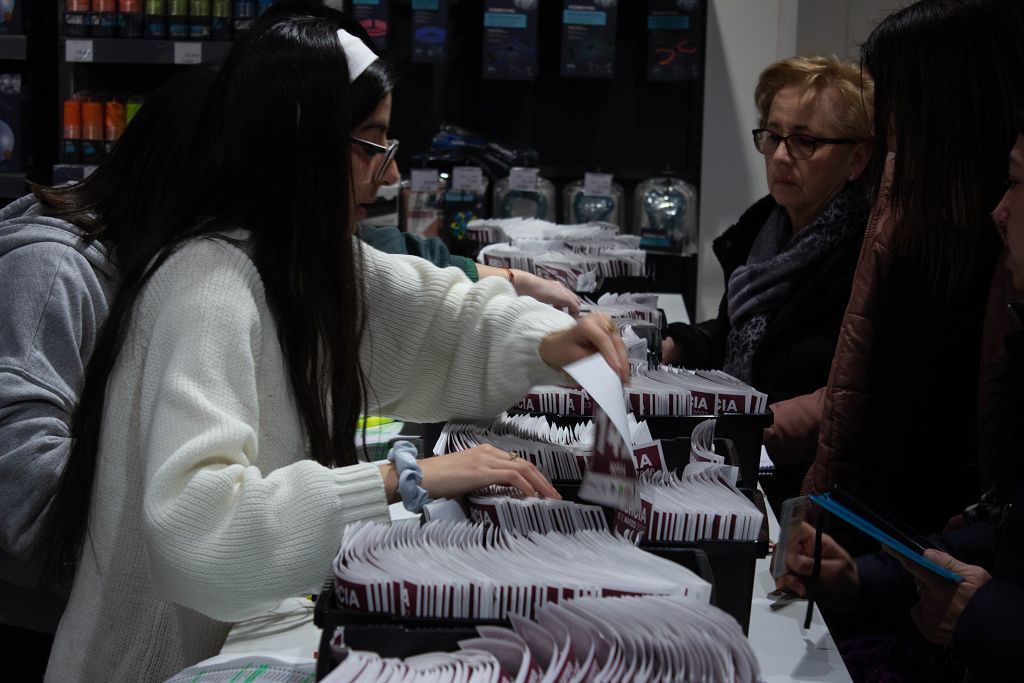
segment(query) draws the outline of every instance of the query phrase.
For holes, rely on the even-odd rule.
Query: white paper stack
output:
[[[584,598],[540,608],[536,620],[512,616],[512,629],[490,626],[478,626],[479,637],[460,641],[460,652],[424,654],[404,660],[383,659],[372,653],[342,650],[343,662],[323,681],[332,683],[371,682],[475,682],[554,683],[564,681],[600,681],[610,683],[669,681],[706,681],[710,683],[754,683],[761,679],[755,655],[735,619],[716,608],[673,597]]]
[[[698,462],[718,464],[725,464],[725,458],[714,451],[713,443],[716,421],[714,417],[703,421],[693,428],[690,437],[691,441],[690,462]]]
[[[473,494],[468,497],[469,518],[473,521],[491,525],[523,535],[533,532],[570,534],[583,530],[607,530],[608,526],[602,508],[598,506],[578,504],[570,501],[535,498],[524,498],[516,489],[495,486]]]
[[[757,541],[762,526],[763,514],[736,486],[737,467],[707,463],[690,463],[680,478],[674,474],[654,473],[641,475],[639,493],[647,527],[645,538],[650,541],[669,542],[687,542],[720,540],[743,541]]]
[[[531,617],[544,605],[590,596],[667,595],[708,603],[712,586],[685,567],[640,550],[622,538],[606,532],[583,531],[572,534],[543,534],[515,535],[491,526],[471,523],[432,522],[420,527],[392,527],[374,523],[356,523],[346,528],[341,548],[334,562],[335,592],[340,605],[355,611],[413,617],[488,619],[504,619],[514,614]]]
[[[639,321],[662,326],[662,316],[657,305],[657,295],[644,293],[625,293],[621,294],[605,293],[595,302],[585,299],[581,303],[581,314],[596,312],[604,313],[616,321],[622,321],[626,322]]]
[[[502,219],[492,218],[472,220],[467,226],[467,236],[484,245],[496,243],[503,243],[520,245],[530,241],[558,242],[562,245],[595,244],[607,243],[620,247],[639,248],[639,240],[637,236],[619,234],[619,228],[612,223],[598,222],[579,224],[557,224],[539,219],[511,218]]]
[[[628,407],[637,417],[703,415],[713,416],[727,413],[763,413],[767,408],[767,395],[721,371],[694,371],[664,366],[653,370],[640,363],[633,365],[631,382],[624,390]],[[538,386],[531,389],[516,405],[517,409],[533,413],[544,413],[564,415],[590,415],[593,404],[582,390],[555,386]]]
[[[525,245],[529,248],[501,243],[492,244],[483,248],[478,255],[478,261],[485,265],[523,270],[545,278],[558,281],[574,291],[588,292],[596,289],[598,278],[631,276],[643,278],[646,274],[646,253],[640,249],[608,248],[592,253],[578,253],[565,248],[550,248],[555,244],[565,243],[543,243],[547,250],[535,251],[537,245]]]
[[[498,449],[516,453],[538,467],[549,479],[579,481],[588,467],[588,461],[592,457],[595,432],[592,422],[588,421],[569,426],[560,426],[550,423],[544,416],[510,415],[503,413],[491,421],[450,421],[444,427],[434,449],[436,455],[455,452],[486,444],[494,445]],[[634,463],[638,471],[652,470],[665,471],[664,455],[661,443],[652,439],[647,424],[638,422],[630,416],[627,421]],[[552,395],[560,403],[550,411],[569,414],[592,410],[588,396],[587,407],[583,407],[583,391]],[[530,405],[545,406],[540,402]]]

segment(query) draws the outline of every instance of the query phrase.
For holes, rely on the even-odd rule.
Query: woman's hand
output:
[[[422,487],[435,499],[459,497],[491,485],[514,487],[525,495],[558,499],[562,498],[548,480],[534,465],[519,457],[489,445],[484,445],[451,454],[418,459],[423,475]],[[390,503],[398,501],[398,481],[394,466],[390,463],[384,463],[380,467]]]
[[[553,280],[548,280],[524,271],[516,270],[514,274],[514,286],[518,294],[522,296],[529,296],[541,302],[546,303],[560,309],[564,309],[574,317],[578,317],[580,309],[580,301],[578,296],[561,283]]]
[[[946,646],[952,645],[957,623],[966,606],[977,590],[992,577],[983,567],[964,564],[946,553],[929,548],[924,554],[925,558],[961,576],[964,580],[959,583],[942,578],[929,570],[901,556],[896,557],[908,572],[913,575],[919,598],[918,603],[911,609],[911,618],[922,635],[930,642]]]
[[[847,609],[852,607],[859,591],[859,578],[856,565],[851,555],[829,535],[822,534],[822,559],[819,580],[820,592],[815,596],[819,603],[838,609]],[[776,587],[804,598],[807,592],[807,583],[813,571],[815,538],[815,528],[806,522],[802,522],[800,526],[792,536],[786,549],[776,548],[776,553],[783,552],[782,557],[786,564],[786,573],[776,579]]]
[[[630,365],[624,343],[615,325],[607,315],[600,313],[594,313],[583,318],[573,327],[562,331],[551,333],[542,339],[539,351],[541,357],[548,365],[557,370],[561,370],[567,365],[599,351],[611,367],[625,383],[629,380]]]
[[[666,335],[663,337],[662,342],[660,358],[662,363],[667,364],[679,364],[681,361],[681,348],[677,345],[672,337]]]

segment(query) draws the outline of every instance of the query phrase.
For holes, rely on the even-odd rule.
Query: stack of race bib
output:
[[[739,683],[755,683],[761,679],[755,655],[736,621],[721,610],[674,596],[605,598],[587,598],[539,607],[535,620],[512,616],[512,628],[478,626],[479,637],[460,641],[460,650],[453,653],[430,653],[404,659],[383,659],[373,653],[334,648],[337,658],[344,658],[324,683],[379,682],[428,683],[454,682],[493,683],[508,681],[516,683],[554,683],[564,681],[606,681],[610,683],[631,683],[635,681],[701,681]]]
[[[348,526],[334,564],[334,590],[340,605],[351,610],[408,617],[483,619],[505,619],[514,614],[532,618],[543,606],[589,596],[663,595],[709,603],[712,586],[684,566],[642,551],[622,538],[606,532],[582,531],[571,534],[512,534],[492,526],[463,522],[431,522],[421,527],[358,523]]]
[[[490,421],[451,421],[445,425],[434,449],[435,454],[451,453],[486,444],[492,445],[499,449],[516,453],[538,467],[551,480],[580,481],[593,454],[595,431],[593,423],[589,421],[563,427],[551,423],[543,416],[509,415],[504,413]],[[628,423],[632,443],[631,450],[635,468],[639,471],[649,470],[666,471],[662,444],[652,439],[646,424],[630,419]],[[582,389],[573,395],[582,402]],[[572,394],[561,394],[569,401]]]
[[[735,486],[738,471],[736,467],[707,463],[690,463],[680,477],[674,474],[652,473],[641,475],[639,487],[640,502],[646,527],[644,538],[649,541],[661,542],[732,541],[757,541],[765,515]]]
[[[630,384],[624,388],[626,403],[636,417],[704,415],[713,416],[728,413],[764,413],[767,408],[767,395],[719,370],[694,371],[666,366],[651,370],[644,364],[634,364]],[[519,410],[566,415],[589,415],[593,404],[583,390],[553,386],[538,386],[531,389],[515,406]]]

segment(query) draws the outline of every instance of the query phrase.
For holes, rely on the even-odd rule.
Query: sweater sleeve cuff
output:
[[[576,323],[571,317],[551,307],[535,306],[521,318],[529,323],[521,326],[522,332],[511,348],[511,352],[502,361],[502,376],[513,377],[521,375],[525,372],[526,390],[533,386],[544,385],[564,385],[571,381],[563,371],[552,368],[540,356],[540,343],[548,334],[570,328]]]
[[[468,258],[460,256],[452,255],[449,257],[451,266],[456,267],[463,271],[472,282],[479,282],[479,273],[475,262]]]
[[[390,518],[385,487],[378,465],[371,463],[363,463],[351,466],[335,469],[334,474],[338,487],[338,493],[340,500],[340,524],[346,525],[356,521],[377,522],[388,522]]]

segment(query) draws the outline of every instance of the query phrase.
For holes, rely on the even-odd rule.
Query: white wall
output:
[[[715,315],[724,289],[721,269],[711,250],[711,242],[737,219],[744,209],[766,193],[763,157],[754,150],[749,133],[757,122],[753,94],[760,71],[771,62],[797,54],[834,54],[857,60],[860,45],[881,17],[908,0],[709,0],[701,180],[700,237],[698,276],[698,312],[689,312],[694,320],[704,320]]]

